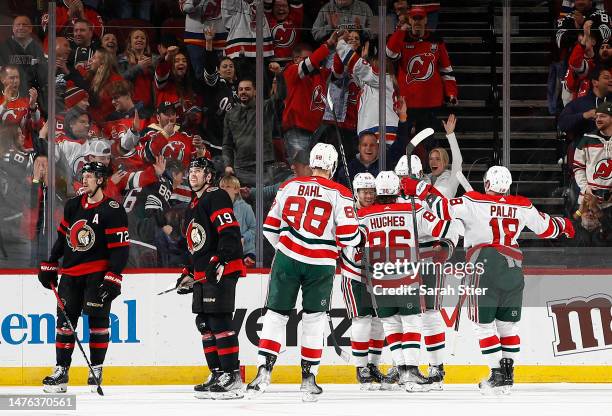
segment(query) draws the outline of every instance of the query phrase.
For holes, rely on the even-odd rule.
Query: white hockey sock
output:
[[[392,315],[394,316],[383,318],[381,320],[383,325],[385,337],[388,345],[391,351],[393,361],[395,366],[404,365],[405,363],[404,357],[402,351],[402,324],[399,315]]]
[[[367,366],[368,360],[369,341],[370,335],[370,328],[372,317],[368,315],[364,317],[354,317],[351,321],[351,345],[353,358],[357,367],[363,367]]]
[[[445,355],[445,327],[444,322],[438,310],[426,310],[422,317],[424,345],[427,352],[426,354],[429,365],[438,365],[443,364]]]
[[[416,315],[402,315],[401,320],[403,332],[402,339],[402,349],[406,366],[407,365],[414,366],[419,364],[419,359],[421,336],[420,330],[421,320],[421,314]]]
[[[369,351],[368,356],[368,362],[377,366],[380,362],[384,345],[384,331],[382,321],[376,317],[372,317],[370,329]]]
[[[512,358],[515,362],[520,350],[520,338],[518,334],[518,322],[509,322],[497,320],[495,322],[499,335],[501,347],[502,355],[503,358]]]
[[[311,370],[312,374],[317,375],[323,348],[323,343],[326,320],[325,312],[318,312],[314,313],[302,313],[302,327],[301,350],[301,359],[311,362]]]
[[[499,338],[496,332],[496,327],[494,322],[486,324],[475,323],[475,329],[479,342],[481,352],[486,359],[487,363],[490,368],[500,368],[500,361],[502,357],[501,347]]]
[[[268,309],[263,319],[261,337],[259,343],[259,348],[257,361],[258,366],[266,364],[266,355],[274,355],[278,356],[281,348],[285,340],[286,327],[289,317],[278,313]]]

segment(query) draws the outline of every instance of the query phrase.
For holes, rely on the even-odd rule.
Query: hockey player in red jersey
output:
[[[191,161],[189,173],[189,183],[194,195],[188,210],[186,237],[192,263],[190,267],[185,269],[177,281],[178,294],[193,293],[192,312],[196,314],[196,326],[202,337],[202,343],[206,360],[211,374],[207,381],[194,387],[196,398],[230,399],[238,399],[243,397],[241,377],[239,367],[239,352],[238,335],[232,326],[232,315],[234,311],[236,285],[239,277],[246,275],[246,268],[242,260],[243,256],[240,228],[233,211],[233,206],[229,196],[225,191],[214,186],[215,170],[211,161],[202,156]]]
[[[108,174],[107,167],[98,162],[86,163],[82,170],[83,183],[85,194],[69,199],[65,206],[63,218],[58,228],[58,238],[53,247],[48,261],[41,262],[38,278],[42,285],[48,289],[58,286],[58,292],[65,305],[65,311],[71,322],[73,327],[77,326],[78,319],[82,312],[88,315],[90,357],[93,370],[97,379],[102,382],[102,369],[109,342],[109,316],[112,302],[121,292],[122,272],[127,262],[129,253],[129,238],[127,216],[122,206],[116,201],[107,197],[104,192]],[[43,391],[51,393],[66,392],[69,379],[68,374],[76,336],[58,309],[56,340],[56,365],[54,373],[43,380]],[[90,373],[87,384],[96,388],[96,382]],[[63,257],[61,269],[58,261]],[[58,285],[58,272],[62,274]]]
[[[338,247],[363,245],[365,237],[359,227],[353,205],[353,197],[348,189],[330,180],[336,170],[338,154],[332,145],[319,143],[312,148],[309,161],[314,175],[291,179],[283,184],[264,223],[264,235],[276,250],[271,272],[266,303],[267,310],[264,319],[259,345],[257,377],[247,386],[247,393],[253,397],[262,394],[270,384],[272,369],[280,352],[290,312],[295,307],[298,291],[302,290],[302,323],[301,356],[302,383],[300,388],[307,402],[323,392],[315,381],[323,350],[324,331],[326,322],[325,313],[329,306],[338,255]]]
[[[469,299],[469,316],[474,323],[481,351],[490,368],[490,376],[478,384],[484,393],[504,393],[509,391],[514,381],[513,365],[520,348],[520,340],[518,327],[521,317],[524,278],[522,268],[523,255],[516,241],[526,226],[542,238],[554,238],[564,235],[569,238],[574,238],[574,228],[568,218],[552,217],[535,209],[530,200],[521,196],[508,195],[512,179],[510,171],[502,166],[493,166],[484,174],[484,194],[472,190],[461,197],[448,200],[442,197],[437,200],[432,208],[446,219],[459,219],[465,227],[464,244],[467,249],[466,261],[475,265],[475,270],[482,264],[482,273],[473,273],[471,284],[484,290],[481,295],[473,294]],[[435,190],[431,185],[405,177],[402,181],[402,189],[406,195],[414,195],[422,200]]]

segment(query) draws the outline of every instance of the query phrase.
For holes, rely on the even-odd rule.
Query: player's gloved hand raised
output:
[[[187,268],[183,268],[182,272],[176,283],[177,294],[181,295],[191,293],[193,292],[194,276]]]
[[[59,267],[57,262],[41,262],[39,268],[38,279],[44,288],[51,290],[51,284],[57,287],[58,281],[58,271]]]
[[[219,258],[216,256],[212,256],[208,264],[205,269],[205,273],[206,279],[209,283],[217,284],[221,278],[223,274],[224,269],[224,265],[219,262]]]
[[[563,230],[561,233],[570,239],[574,238],[575,234],[575,231],[572,222],[567,218],[558,218],[562,223],[563,221],[562,230]]]
[[[98,289],[98,296],[102,303],[106,302],[110,302],[121,294],[121,290],[122,276],[109,271],[106,274],[102,283]]]

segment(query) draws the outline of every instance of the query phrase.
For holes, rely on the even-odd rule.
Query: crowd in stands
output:
[[[554,58],[549,78],[549,111],[558,117],[558,129],[565,142],[564,150],[560,155],[560,163],[564,162],[572,172],[570,198],[573,203],[574,220],[579,224],[576,244],[590,246],[605,245],[609,240],[609,231],[612,225],[612,142],[609,138],[612,134],[612,49],[610,42],[612,31],[607,2],[594,0],[564,0],[558,3]]]

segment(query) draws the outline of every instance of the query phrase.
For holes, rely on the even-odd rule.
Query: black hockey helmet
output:
[[[200,168],[204,170],[207,175],[209,172],[212,176],[208,184],[211,185],[215,183],[216,177],[216,170],[214,165],[212,161],[205,157],[196,157],[191,160],[189,167],[189,169],[194,168]]]
[[[108,178],[110,172],[107,166],[100,162],[88,162],[84,164],[81,170],[81,175],[87,172],[94,173],[97,178]]]

